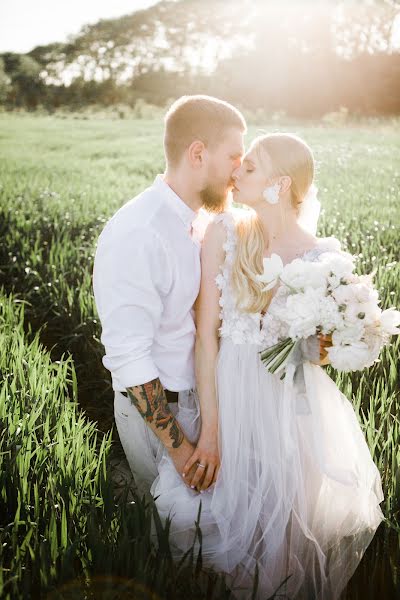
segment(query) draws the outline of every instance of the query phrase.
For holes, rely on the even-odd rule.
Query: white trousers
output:
[[[162,453],[162,443],[145,421],[131,401],[120,392],[114,391],[114,415],[119,437],[131,470],[140,496],[144,494],[146,498],[150,498],[150,487],[158,474],[157,465],[157,459]],[[170,410],[177,418],[190,441],[195,443],[196,439],[191,439],[179,418],[179,412],[184,416],[187,411],[198,410],[198,397],[195,390],[187,390],[179,392],[179,402],[168,403]]]

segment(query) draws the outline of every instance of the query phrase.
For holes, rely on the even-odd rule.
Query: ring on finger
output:
[[[206,465],[204,465],[199,462],[197,462],[197,465],[202,468],[206,468]]]

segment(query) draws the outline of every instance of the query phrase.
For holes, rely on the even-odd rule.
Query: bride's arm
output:
[[[195,305],[197,330],[196,335],[195,355],[196,383],[200,402],[201,420],[202,424],[200,437],[195,452],[186,465],[183,472],[185,477],[192,466],[196,461],[207,468],[198,467],[189,484],[201,491],[207,489],[217,478],[219,466],[218,437],[218,413],[215,383],[215,370],[219,344],[218,330],[220,326],[219,307],[220,292],[215,281],[225,257],[223,246],[225,239],[225,232],[223,223],[210,223],[207,229],[203,242],[201,254],[201,280],[200,291]]]

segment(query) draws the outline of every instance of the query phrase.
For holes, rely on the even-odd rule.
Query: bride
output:
[[[170,540],[174,557],[179,558],[194,544],[198,548],[195,523],[200,511],[201,544],[203,564],[223,573],[235,599],[250,598],[257,566],[258,576],[258,598],[269,598],[277,589],[288,598],[330,600],[338,598],[355,570],[383,517],[379,504],[383,499],[380,476],[372,459],[352,406],[320,366],[327,363],[323,338],[320,359],[303,363],[304,382],[300,387],[269,373],[260,360],[259,352],[273,343],[273,322],[268,315],[268,307],[274,300],[274,292],[265,292],[257,276],[262,272],[264,257],[277,253],[285,264],[297,258],[314,262],[323,251],[340,252],[340,243],[334,238],[315,238],[317,201],[313,197],[314,160],[310,148],[298,137],[286,133],[260,136],[252,144],[241,165],[234,173],[234,200],[248,208],[230,210],[217,216],[208,228],[202,247],[202,281],[196,308],[197,323],[196,360],[197,395],[193,407],[180,406],[177,418],[186,434],[197,446],[182,475],[187,477],[185,483],[165,449],[159,448],[158,475],[151,488],[161,519],[171,518]],[[197,470],[188,482],[191,466],[197,462]]]

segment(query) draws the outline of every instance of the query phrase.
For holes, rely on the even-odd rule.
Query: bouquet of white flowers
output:
[[[262,361],[271,373],[284,372],[285,367],[304,340],[320,334],[332,336],[332,346],[327,350],[332,367],[344,371],[356,371],[369,366],[377,360],[381,348],[388,343],[391,335],[399,334],[400,312],[392,308],[382,311],[379,305],[378,293],[372,284],[372,275],[359,276],[355,272],[354,258],[348,253],[323,252],[316,263],[296,258],[284,267],[280,257],[276,254],[264,259],[264,273],[257,278],[265,284],[264,291],[272,288],[281,283],[267,313],[269,319],[275,321],[274,328],[280,332],[278,342],[260,353]]]

